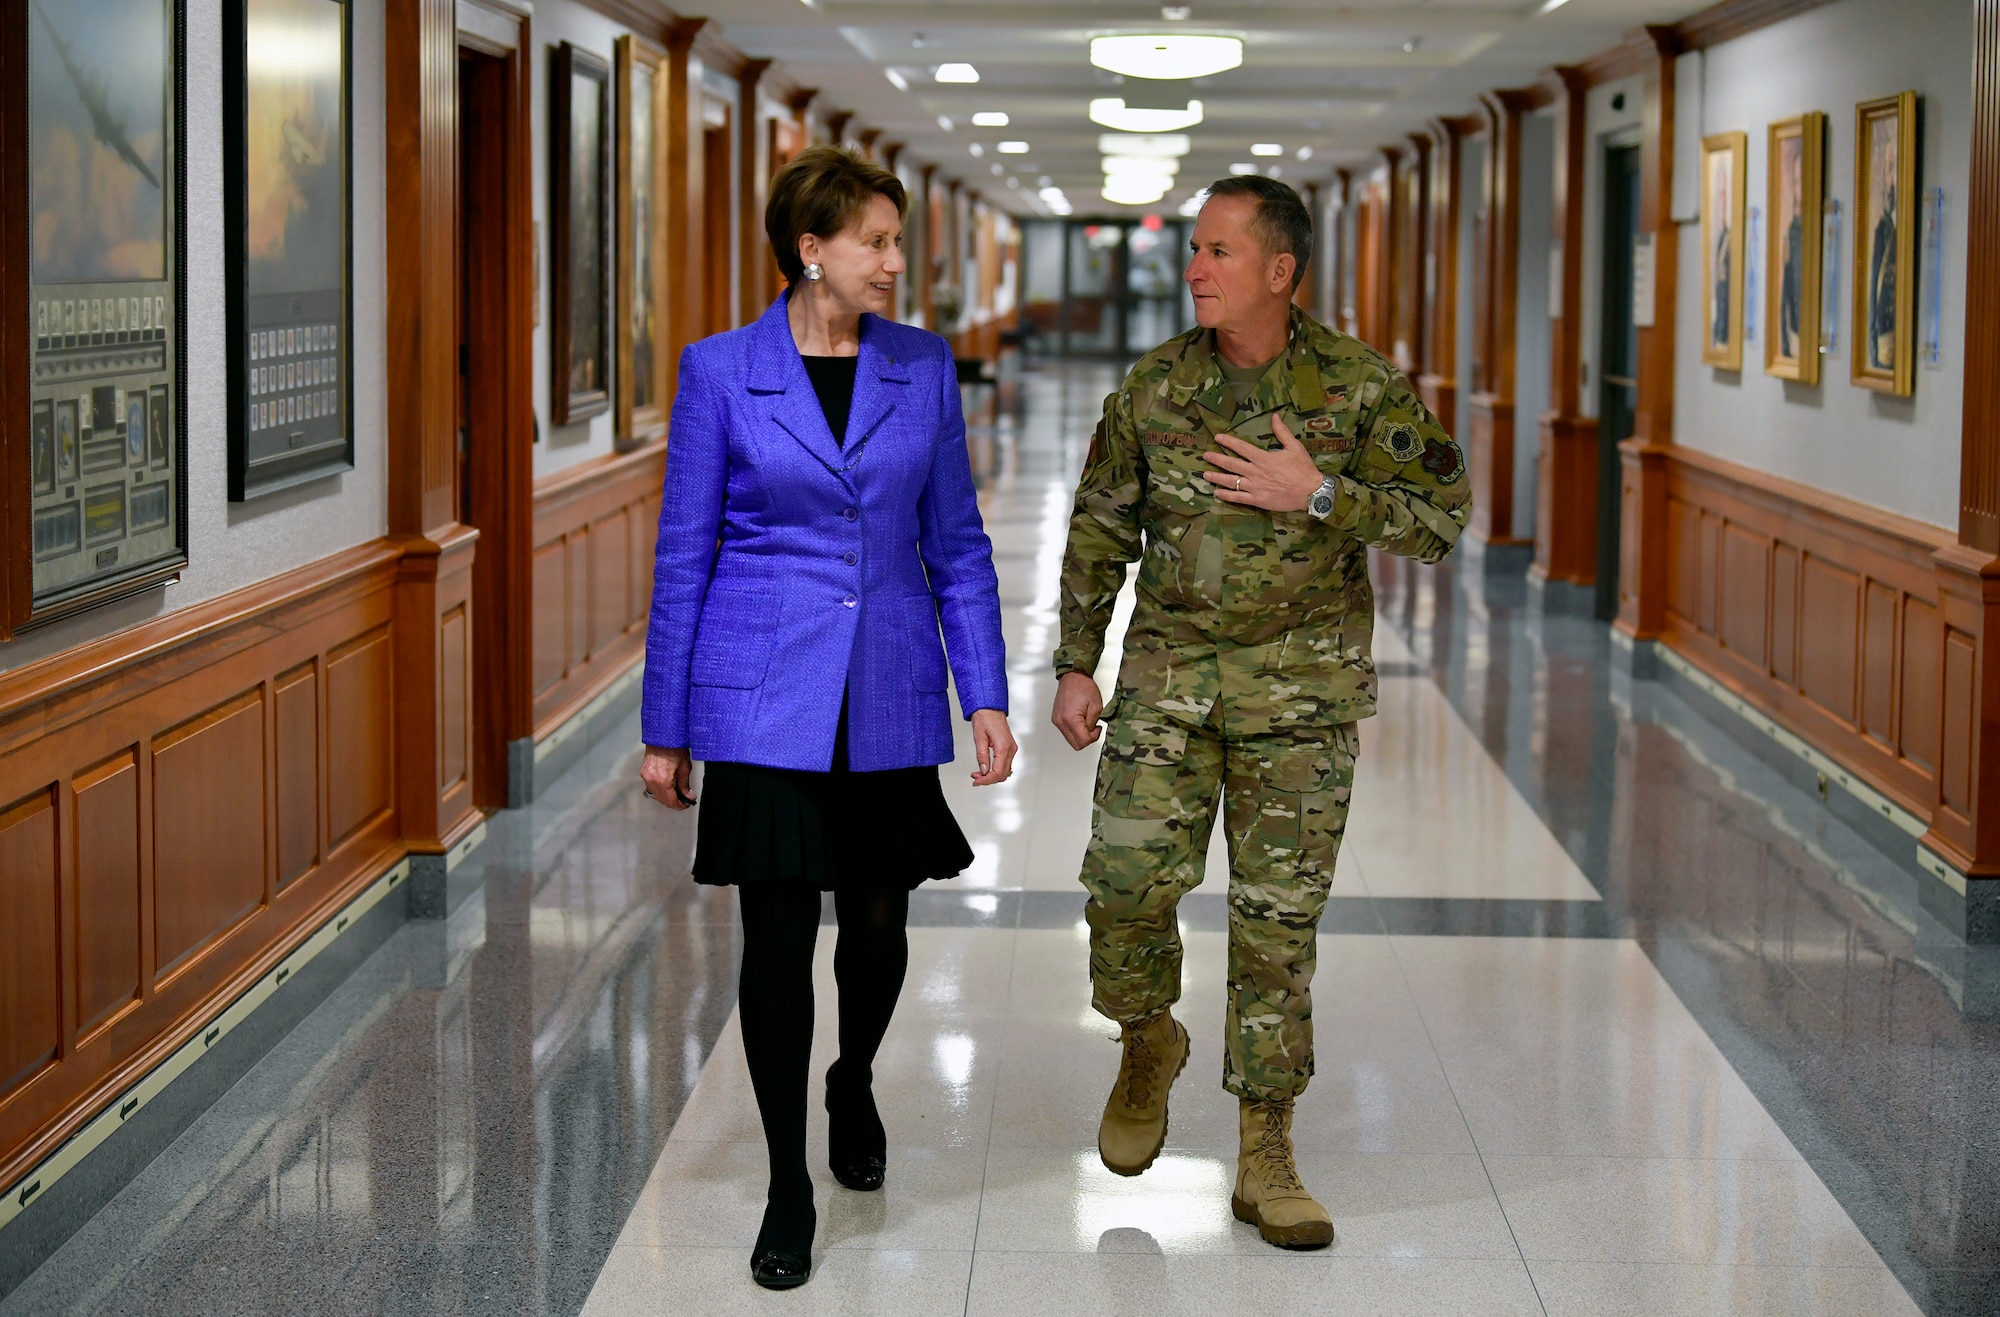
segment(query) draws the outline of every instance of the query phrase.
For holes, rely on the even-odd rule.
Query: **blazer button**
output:
[[[858,519],[858,510],[851,506],[844,509],[842,514],[845,519],[851,522]]]
[[[858,554],[854,552],[850,551],[843,555],[843,559],[846,564],[851,566],[858,564]]]
[[[844,606],[851,608],[855,607],[857,603],[856,597],[852,595],[848,595],[842,601]]]

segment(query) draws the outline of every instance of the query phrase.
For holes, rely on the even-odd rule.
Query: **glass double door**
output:
[[[1135,357],[1193,326],[1193,305],[1181,277],[1190,223],[1183,221],[1069,221],[1065,238],[1062,346],[1063,354]]]

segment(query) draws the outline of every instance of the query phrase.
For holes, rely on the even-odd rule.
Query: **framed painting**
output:
[[[1705,364],[1732,371],[1741,370],[1744,320],[1745,188],[1747,161],[1747,135],[1739,131],[1704,136],[1701,151],[1700,225],[1702,240],[1702,359]]]
[[[1767,177],[1766,302],[1765,371],[1772,376],[1815,385],[1819,378],[1823,216],[1825,204],[1824,153],[1826,115],[1812,112],[1768,125]]]
[[[26,460],[0,464],[27,487],[0,495],[10,555],[0,637],[174,580],[188,560],[184,357],[185,189],[183,170],[185,12],[177,0],[37,0],[25,7],[26,84],[5,91],[25,130],[24,261],[0,258],[9,298],[32,326],[27,352],[4,369],[20,372],[21,389],[0,388],[26,410],[7,428],[27,441]]]
[[[551,420],[556,427],[574,424],[610,409],[613,355],[610,138],[613,129],[610,66],[603,60],[566,42],[554,47],[548,94],[551,263]]]
[[[224,130],[230,499],[249,500],[354,468],[351,374],[351,204],[350,7],[346,0],[230,0],[224,7]]]
[[[668,79],[665,52],[642,37],[620,36],[614,52],[618,135],[616,158],[616,392],[615,425],[617,443],[630,448],[666,432],[668,384],[665,231],[669,213],[666,188]]]
[[[1859,386],[1908,397],[1914,388],[1917,94],[1910,91],[1857,104],[1855,186],[1853,237],[1855,246],[1852,324],[1851,380]]]

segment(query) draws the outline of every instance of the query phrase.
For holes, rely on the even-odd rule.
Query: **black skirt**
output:
[[[848,767],[846,706],[843,702],[830,772],[784,769],[724,761],[706,763],[698,809],[693,879],[700,884],[804,883],[825,892],[848,886],[899,886],[913,889],[926,880],[953,878],[973,863],[971,848],[944,798],[936,766],[855,773]]]

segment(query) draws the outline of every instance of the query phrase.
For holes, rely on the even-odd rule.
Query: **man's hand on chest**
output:
[[[1327,480],[1306,448],[1277,414],[1271,416],[1271,428],[1279,446],[1268,450],[1232,434],[1216,433],[1217,451],[1202,454],[1203,460],[1216,469],[1204,473],[1204,478],[1214,486],[1216,497],[1226,502],[1277,512],[1304,511]]]

